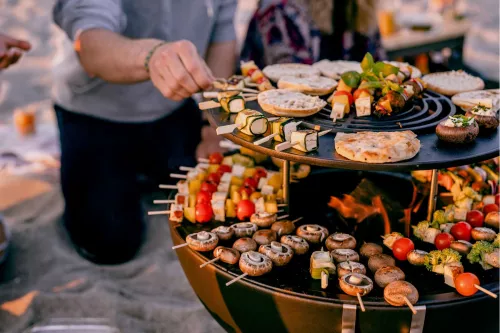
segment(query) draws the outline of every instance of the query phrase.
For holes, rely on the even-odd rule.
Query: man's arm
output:
[[[235,67],[236,63],[236,41],[233,40],[231,41],[216,43],[211,44],[207,50],[206,59],[207,64],[211,70],[215,77],[222,78],[227,78],[231,76],[234,72]]]
[[[0,69],[4,69],[17,62],[21,57],[24,51],[28,51],[31,49],[31,45],[29,42],[15,39],[6,35],[0,34]]]

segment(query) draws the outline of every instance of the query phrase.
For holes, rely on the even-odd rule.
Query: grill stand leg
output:
[[[285,211],[290,214],[289,200],[290,202],[290,194],[289,190],[290,184],[290,161],[284,159],[283,164],[283,170],[282,168],[283,176],[283,195],[284,203],[288,205],[285,207]]]
[[[435,212],[438,193],[438,172],[437,168],[432,170],[431,183],[430,192],[428,206],[428,210],[427,219],[430,223],[432,221],[434,210]]]

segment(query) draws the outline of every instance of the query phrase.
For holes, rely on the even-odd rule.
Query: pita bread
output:
[[[484,82],[481,78],[473,76],[461,70],[455,71],[434,73],[426,75],[422,78],[424,82],[426,82],[428,89],[449,96],[464,92],[479,90],[484,89]]]
[[[278,64],[266,66],[262,71],[266,77],[275,82],[279,81],[280,78],[284,76],[320,76],[321,73],[318,69],[314,68],[310,65],[302,64],[288,63],[286,64]]]
[[[343,73],[349,71],[356,71],[361,73],[362,71],[361,67],[359,62],[353,61],[346,61],[340,60],[334,61],[326,60],[322,60],[312,65],[312,66],[320,71],[322,75],[330,78],[338,80]]]
[[[500,89],[492,89],[488,90],[483,90],[466,92],[454,95],[452,98],[452,102],[464,110],[467,110],[477,105],[480,100],[489,99],[492,101],[492,110],[496,111],[500,109]]]
[[[258,98],[258,103],[263,110],[276,116],[291,117],[305,117],[310,116],[318,112],[328,104],[317,96],[312,96],[306,95],[300,92],[282,89],[275,89],[259,93]]]
[[[347,133],[338,133],[335,138],[335,149],[338,154],[348,159],[356,161],[375,164],[376,163],[388,163],[406,160],[413,158],[420,151],[420,142],[414,132],[410,131],[399,131],[395,132],[369,132]]]
[[[330,78],[324,77],[315,77],[287,76],[283,76],[278,82],[278,88],[283,89],[295,90],[306,94],[315,95],[324,95],[332,93],[336,87],[338,83],[334,80]]]
[[[410,67],[412,72],[411,74],[411,78],[420,78],[422,75],[421,71],[416,67],[411,65],[410,64],[405,62],[391,61],[384,61],[387,63],[397,67],[400,68],[404,66]]]

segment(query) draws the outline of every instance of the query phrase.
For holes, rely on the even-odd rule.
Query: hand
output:
[[[175,42],[166,44],[158,48],[154,53],[150,60],[149,66],[151,79],[156,88],[167,98],[177,101],[187,98],[200,91],[209,88],[214,80],[213,75],[203,59],[198,54],[196,48],[190,41],[182,40]]]
[[[26,41],[18,40],[2,34],[0,34],[0,69],[4,69],[17,62],[21,57],[24,51],[29,51],[31,48],[31,44]]]

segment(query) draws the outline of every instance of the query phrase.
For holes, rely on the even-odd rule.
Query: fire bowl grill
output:
[[[224,284],[241,273],[238,267],[219,263],[200,269],[199,265],[212,258],[212,253],[202,254],[191,250],[187,247],[177,250],[180,262],[195,292],[214,317],[227,331],[258,332],[341,332],[343,325],[343,316],[346,306],[358,304],[356,299],[343,293],[333,278],[325,291],[321,289],[319,280],[313,280],[309,273],[309,259],[312,251],[319,250],[320,246],[313,246],[305,256],[295,256],[287,267],[273,268],[272,273],[256,278],[245,278],[228,287]],[[417,316],[425,316],[424,329],[411,332],[492,332],[498,332],[498,302],[479,292],[471,297],[463,297],[444,284],[443,276],[429,272],[424,268],[397,262],[407,276],[406,280],[414,284],[419,291],[419,315],[413,316],[408,308],[395,308],[384,302],[382,289],[375,285],[373,291],[363,298],[367,311],[361,312],[358,305],[356,312],[356,329],[349,332],[410,332],[410,328],[419,320]],[[384,191],[384,197],[395,198],[403,207],[410,202],[413,188],[409,176],[400,174],[330,170],[320,170],[301,182],[292,185],[290,209],[293,217],[302,216],[306,217],[299,223],[317,223],[326,226],[330,232],[345,231],[350,228],[336,212],[327,206],[330,196],[340,196],[353,190],[366,177]],[[373,217],[359,224],[354,234],[358,242],[358,250],[363,241],[379,242],[383,229],[380,219]],[[209,230],[221,224],[212,222],[205,225],[184,222],[178,226],[170,225],[174,244],[182,244],[188,233]],[[475,273],[480,279],[482,286],[498,294],[498,270],[483,271],[478,265],[469,265],[466,260],[462,260],[466,271]],[[389,212],[393,231],[402,231],[402,225],[398,222],[398,217]],[[432,250],[432,245],[415,241],[416,248],[428,251]],[[233,241],[221,245],[230,247]],[[478,318],[482,320],[462,319],[458,318]],[[369,271],[367,276],[374,277]],[[386,247],[383,252],[389,253]]]

